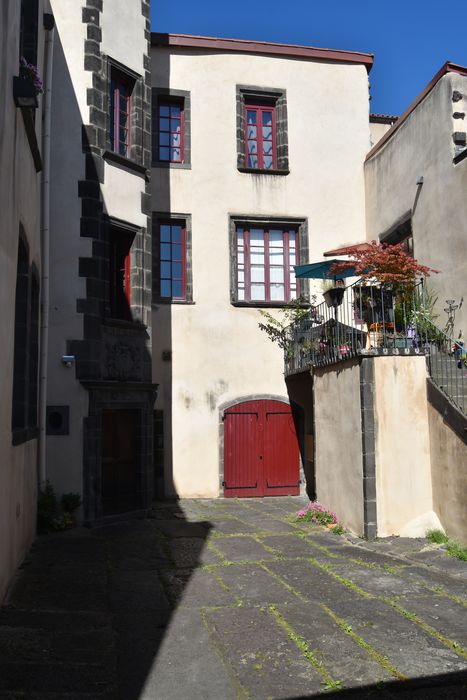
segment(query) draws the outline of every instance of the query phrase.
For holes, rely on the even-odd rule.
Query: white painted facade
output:
[[[258,308],[235,307],[230,300],[229,217],[236,215],[306,219],[308,226],[309,260],[320,260],[324,251],[348,241],[365,239],[363,160],[370,146],[367,69],[363,66],[208,50],[152,46],[152,86],[191,92],[191,169],[170,169],[153,166],[152,175],[152,209],[156,212],[181,212],[192,215],[193,304],[155,305],[153,314],[154,338],[154,380],[161,383],[156,407],[165,411],[165,493],[183,496],[223,496],[220,484],[220,455],[219,406],[243,396],[279,395],[287,398],[281,349],[273,345],[258,327],[261,318]],[[289,175],[248,174],[237,170],[236,131],[236,85],[287,90]],[[172,350],[172,362],[162,361],[163,350]]]

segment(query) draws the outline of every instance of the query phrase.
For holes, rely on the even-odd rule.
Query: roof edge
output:
[[[355,63],[365,65],[369,73],[374,61],[374,55],[369,53],[287,44],[260,41],[199,36],[180,34],[175,34],[151,32],[151,46],[174,46],[192,48],[202,48],[212,50],[251,53],[301,58],[344,63]]]
[[[366,162],[376,155],[388,140],[393,136],[419,104],[424,100],[442,77],[449,73],[456,73],[467,77],[467,67],[447,61],[435,75],[432,79],[392,126],[373,147],[368,153],[365,159]]]

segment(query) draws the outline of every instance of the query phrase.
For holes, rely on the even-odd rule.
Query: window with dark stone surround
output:
[[[21,0],[20,19],[20,57],[25,58],[28,63],[37,66],[37,53],[38,31],[38,0]]]
[[[152,88],[152,109],[153,143],[152,154],[153,166],[158,167],[191,169],[191,103],[190,92],[181,90],[162,88]]]
[[[111,66],[109,125],[109,137],[111,149],[114,152],[125,157],[129,158],[131,154],[131,124],[132,96],[135,80],[121,71]]]
[[[262,173],[277,175],[287,175],[289,170],[286,91],[282,89],[237,85],[236,90],[237,138],[237,167],[241,172]]]
[[[19,444],[37,436],[38,363],[39,355],[39,275],[34,266],[30,267],[28,246],[21,226],[18,250],[15,307],[14,354],[12,409],[12,422],[13,444]]]
[[[193,303],[192,267],[191,252],[191,215],[183,214],[172,214],[154,213],[153,218],[153,297],[154,303]]]
[[[293,299],[300,297],[307,299],[309,294],[308,280],[295,281],[294,265],[305,263],[308,258],[308,233],[306,220],[234,216],[230,220],[231,294],[231,303],[240,306],[250,305],[257,306],[283,306]]]

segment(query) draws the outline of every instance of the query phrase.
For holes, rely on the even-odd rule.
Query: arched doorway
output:
[[[300,487],[300,472],[299,449],[295,426],[290,405],[282,400],[258,399],[242,401],[225,409],[223,414],[224,436],[224,472],[223,485],[225,497],[249,497],[299,495]]]

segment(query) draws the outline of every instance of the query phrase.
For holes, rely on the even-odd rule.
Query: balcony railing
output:
[[[428,370],[432,379],[460,410],[465,412],[467,387],[467,356],[462,345],[449,337],[432,323],[427,302],[426,287],[421,281],[411,289],[398,287],[396,291],[387,286],[365,284],[361,280],[339,291],[326,293],[327,301],[310,308],[309,316],[290,327],[290,341],[285,354],[285,374],[290,375],[304,370],[344,361],[359,355],[399,355],[422,354],[426,356]]]

